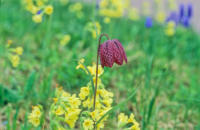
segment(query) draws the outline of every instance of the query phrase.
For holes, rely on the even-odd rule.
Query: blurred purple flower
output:
[[[189,4],[188,5],[188,11],[187,9],[188,13],[187,11],[187,17],[190,18],[193,16],[193,7],[191,3]]]
[[[41,14],[42,12],[42,10],[39,10],[37,13],[37,15]]]
[[[187,17],[185,17],[182,21],[182,25],[187,28],[188,27],[190,26],[190,19]]]
[[[181,4],[179,6],[179,21],[181,21],[184,17],[185,13],[184,6],[185,5]]]
[[[153,25],[153,21],[151,17],[147,17],[145,23],[145,27],[147,28],[151,28]]]
[[[174,10],[173,13],[172,11],[168,17],[167,16],[166,22],[173,21],[177,24],[178,24],[179,20],[179,16],[178,15]]]

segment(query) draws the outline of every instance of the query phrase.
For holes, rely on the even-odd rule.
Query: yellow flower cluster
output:
[[[100,8],[99,12],[101,16],[104,16],[114,18],[118,18],[123,16],[124,12],[124,11],[127,7],[126,0],[101,0],[100,4]]]
[[[65,34],[67,35],[64,35],[60,42],[60,45],[63,46],[67,45],[70,41],[71,40],[71,36],[69,34]]]
[[[82,87],[80,92],[79,95],[79,96],[82,101],[82,103],[83,107],[87,109],[86,111],[89,113],[85,121],[87,121],[83,123],[83,127],[87,130],[88,129],[92,129],[93,127],[91,121],[97,121],[108,111],[112,108],[111,105],[113,101],[113,93],[110,92],[106,90],[100,80],[100,76],[102,75],[104,71],[102,67],[99,64],[98,69],[98,82],[96,98],[96,109],[93,111],[91,112],[87,110],[91,110],[93,107],[94,95],[92,90],[92,86],[91,83],[88,83],[88,86],[84,87]],[[88,66],[87,68],[89,72],[93,77],[94,84],[95,84],[96,78],[96,65],[94,62],[92,66]],[[108,118],[106,117],[97,125],[97,129],[104,128],[104,121]],[[82,59],[80,62],[79,60],[79,65],[78,64],[77,68],[83,68],[79,66],[85,66],[83,64],[84,61]]]
[[[42,22],[42,18],[44,14],[51,15],[53,12],[53,7],[54,6],[50,5],[47,4],[48,0],[25,0],[23,1],[25,6],[26,10],[32,13],[33,14],[32,19],[35,23],[40,23]]]
[[[94,22],[89,22],[89,24],[88,22],[85,28],[85,29],[91,33],[93,38],[96,39],[97,38],[97,34],[98,36],[101,32],[101,26],[99,22],[96,22],[92,23]]]
[[[79,115],[81,111],[81,109],[79,109],[80,104],[81,106],[81,102],[80,100],[76,95],[76,94],[71,95],[71,94],[63,90],[62,87],[58,87],[60,88],[56,88],[56,97],[54,99],[54,104],[52,104],[51,109],[51,114],[55,116],[56,117],[60,117],[70,128],[74,128],[75,124],[79,117]]]
[[[19,65],[20,61],[20,57],[23,53],[23,48],[21,47],[11,48],[11,46],[13,42],[12,40],[8,40],[7,44],[7,48],[9,48],[9,58],[11,62],[13,67],[17,67]]]
[[[135,119],[134,114],[131,114],[129,117],[123,113],[120,113],[118,116],[118,127],[121,128],[127,125],[127,124],[131,124],[131,126],[127,129],[134,130],[140,130],[139,124]]]
[[[77,121],[79,118],[80,124],[84,130],[93,130],[95,125],[96,128],[94,129],[99,130],[104,128],[105,122],[108,118],[109,115],[107,115],[103,118],[102,118],[108,111],[112,109],[113,96],[112,92],[107,91],[102,83],[98,83],[96,97],[96,106],[95,111],[93,107],[94,95],[94,90],[93,86],[91,82],[88,83],[88,84],[80,89],[80,92],[77,97],[76,94],[71,94],[65,91],[64,91],[62,87],[56,87],[55,96],[55,98],[53,98],[53,102],[50,108],[50,123],[52,122],[56,125],[54,129],[62,130],[67,129],[74,129]],[[119,114],[119,123],[120,127],[122,127],[127,124],[130,123],[132,126],[128,129],[135,130],[140,130],[139,125],[134,118],[134,114],[131,114],[129,118],[123,114]],[[87,74],[91,73],[89,74],[94,78],[96,74],[96,65],[94,64],[91,66],[84,67],[86,66],[82,65],[84,64],[84,59],[81,59],[78,63],[76,69],[83,69]],[[34,116],[37,115],[41,115],[40,112],[41,114],[39,107],[34,107],[33,111],[32,112],[29,117],[29,122],[31,122],[34,126],[38,126],[40,123],[40,119],[38,118],[33,118],[36,117],[41,117],[39,116]],[[98,65],[99,69],[98,72],[98,76],[99,80],[104,71],[102,67]]]
[[[69,11],[75,13],[78,18],[82,18],[84,15],[82,10],[83,8],[82,4],[80,2],[76,2],[78,3],[75,3],[69,6]]]
[[[175,33],[175,29],[176,23],[173,21],[169,21],[165,30],[165,34],[168,36],[173,36]]]
[[[38,106],[34,106],[32,107],[32,111],[29,115],[28,117],[28,121],[34,126],[37,127],[40,123],[40,119],[42,114],[41,109],[42,111],[42,108],[39,104]]]

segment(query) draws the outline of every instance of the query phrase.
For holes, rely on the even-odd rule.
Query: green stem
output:
[[[96,80],[95,84],[94,97],[93,108],[95,112],[96,100],[96,96],[97,88],[98,82],[97,84],[98,80],[98,67],[99,59],[98,61],[99,57],[99,51],[102,37],[104,36],[107,37],[108,41],[110,39],[108,35],[109,34],[104,34],[104,33],[100,35],[98,44],[97,55],[96,69]],[[96,125],[95,124],[96,124],[94,120],[94,129],[95,130],[96,129]]]

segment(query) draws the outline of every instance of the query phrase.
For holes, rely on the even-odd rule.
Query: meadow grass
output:
[[[116,119],[114,113],[124,112],[128,114],[133,112],[142,129],[200,129],[200,87],[199,89],[200,82],[199,78],[200,72],[200,42],[199,35],[191,28],[177,27],[175,35],[171,37],[164,35],[165,25],[160,24],[155,22],[152,28],[146,28],[144,25],[146,20],[142,17],[139,21],[131,21],[125,17],[110,20],[112,22],[106,25],[103,21],[103,17],[98,15],[98,12],[94,9],[95,5],[90,3],[82,3],[84,17],[78,19],[75,14],[68,11],[69,6],[73,1],[63,7],[58,1],[53,1],[54,13],[50,16],[45,16],[42,23],[37,24],[32,21],[31,14],[27,12],[19,1],[12,0],[1,1],[0,8],[0,72],[0,129],[14,130],[17,129],[26,130],[32,128],[27,119],[32,105],[42,104],[44,111],[49,110],[49,106],[52,99],[55,95],[55,87],[57,83],[63,86],[66,91],[71,92],[78,93],[81,87],[85,85],[90,79],[84,72],[76,70],[77,62],[81,57],[85,59],[86,64],[91,64],[96,61],[97,39],[92,38],[91,33],[87,31],[86,25],[90,22],[98,21],[101,26],[101,32],[107,33],[112,38],[116,38],[120,40],[125,48],[129,62],[121,67],[116,65],[112,69],[108,68],[104,68],[104,74],[101,81],[105,84],[106,88],[114,93],[114,105],[117,105],[116,109],[110,111],[111,116],[106,124],[104,129],[111,130],[115,128]],[[22,46],[24,51],[18,67],[14,69],[8,59],[8,52],[6,45],[8,39],[14,40],[13,46]],[[71,41],[65,46],[60,46],[60,36],[66,34],[71,34]],[[134,95],[129,100],[129,96],[134,94],[132,90],[137,90]],[[43,128],[38,126],[38,130]]]

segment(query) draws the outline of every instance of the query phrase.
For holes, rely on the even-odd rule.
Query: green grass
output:
[[[4,128],[8,130],[20,129],[25,130],[30,129],[30,125],[27,121],[27,115],[31,110],[32,105],[40,104],[44,106],[44,110],[47,110],[52,97],[54,96],[55,84],[58,83],[63,86],[66,91],[78,93],[80,88],[86,84],[89,80],[82,71],[75,70],[77,62],[80,58],[84,57],[88,65],[96,61],[97,42],[85,28],[86,24],[95,20],[100,22],[102,27],[102,32],[109,34],[111,38],[116,38],[120,40],[124,46],[128,57],[128,64],[118,67],[117,65],[112,68],[105,68],[102,80],[107,89],[115,93],[115,105],[125,100],[132,94],[132,90],[137,88],[136,94],[126,103],[125,107],[120,107],[120,111],[127,113],[133,112],[139,122],[142,129],[200,129],[200,87],[199,89],[200,82],[199,78],[200,72],[200,40],[199,35],[191,28],[186,29],[179,26],[176,29],[176,34],[172,37],[167,37],[164,33],[165,26],[155,23],[153,27],[149,29],[145,28],[143,18],[134,22],[126,18],[112,19],[110,24],[104,24],[102,16],[97,15],[95,18],[92,4],[84,4],[84,18],[79,19],[72,13],[68,11],[69,5],[62,6],[57,2],[53,2],[54,12],[52,16],[44,18],[44,21],[40,24],[32,23],[31,14],[25,10],[19,1],[11,0],[3,0],[0,6],[0,73],[0,129]],[[8,39],[12,39],[16,43],[12,46],[23,46],[24,52],[20,64],[16,69],[12,67],[7,57],[6,43]],[[59,35],[69,33],[73,37],[67,46],[63,47],[59,46]],[[114,114],[111,114],[110,120],[105,129],[113,129],[115,123]],[[120,112],[116,109],[115,113]]]

